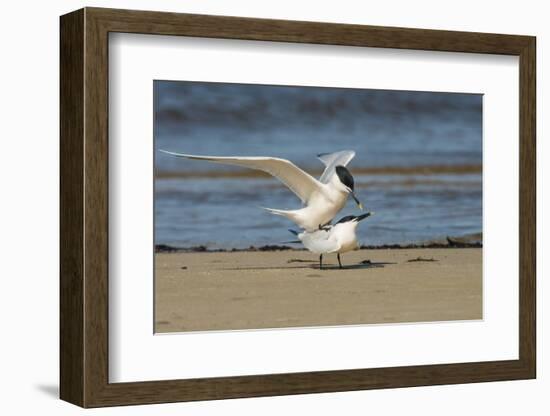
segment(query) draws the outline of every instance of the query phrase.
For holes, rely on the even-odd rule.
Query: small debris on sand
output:
[[[313,260],[299,259],[293,258],[288,260],[287,259],[287,263],[310,263],[314,262]]]
[[[435,262],[439,260],[432,258],[428,258],[418,257],[416,258],[407,260],[407,262]]]

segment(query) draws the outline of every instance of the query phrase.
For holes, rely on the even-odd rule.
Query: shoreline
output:
[[[476,233],[457,237],[452,237],[448,236],[444,238],[432,240],[427,242],[394,244],[370,245],[361,245],[358,250],[381,250],[394,249],[398,250],[411,249],[430,249],[471,248],[483,248],[482,237],[482,233]],[[201,245],[188,247],[181,247],[164,244],[155,244],[154,253],[221,253],[244,252],[261,252],[284,251],[308,251],[302,245],[293,246],[276,244],[257,246],[252,245],[246,248],[209,248],[205,245]]]

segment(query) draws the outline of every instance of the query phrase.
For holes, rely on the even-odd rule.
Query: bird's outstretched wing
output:
[[[340,165],[345,166],[353,159],[355,155],[355,151],[349,150],[340,151],[331,153],[325,153],[317,155],[318,159],[322,161],[325,166],[325,169],[319,180],[322,183],[328,183],[335,172],[335,167]]]
[[[312,194],[316,191],[322,191],[322,183],[289,161],[284,159],[269,157],[246,157],[234,156],[230,157],[208,156],[202,156],[178,153],[161,150],[161,152],[178,157],[196,160],[203,160],[222,164],[239,166],[252,169],[260,170],[270,174],[278,179],[282,182],[293,192],[298,196],[303,203],[307,202]]]

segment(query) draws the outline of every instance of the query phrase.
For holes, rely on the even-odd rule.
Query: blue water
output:
[[[358,233],[363,244],[383,244],[416,242],[480,232],[482,228],[482,180],[479,168],[482,162],[482,95],[469,94],[266,86],[233,84],[155,81],[155,148],[205,155],[266,155],[287,158],[309,172],[320,172],[322,165],[315,157],[317,153],[353,149],[358,153],[349,166],[356,179],[357,193],[367,209],[377,213],[360,225]],[[155,152],[155,243],[184,247],[204,245],[210,248],[242,248],[280,243],[293,238],[287,229],[294,225],[287,220],[267,213],[260,206],[285,209],[300,208],[300,200],[275,179],[256,177],[230,177],[232,172],[241,172],[240,168],[175,158]],[[356,206],[350,201],[338,217],[357,212]],[[446,167],[450,169],[429,169],[441,173],[422,174],[423,167]]]

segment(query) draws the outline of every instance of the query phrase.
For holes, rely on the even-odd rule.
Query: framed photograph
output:
[[[83,407],[92,407],[526,379],[536,377],[535,288],[535,159],[535,37],[91,8],[61,16],[61,213],[60,398]]]

